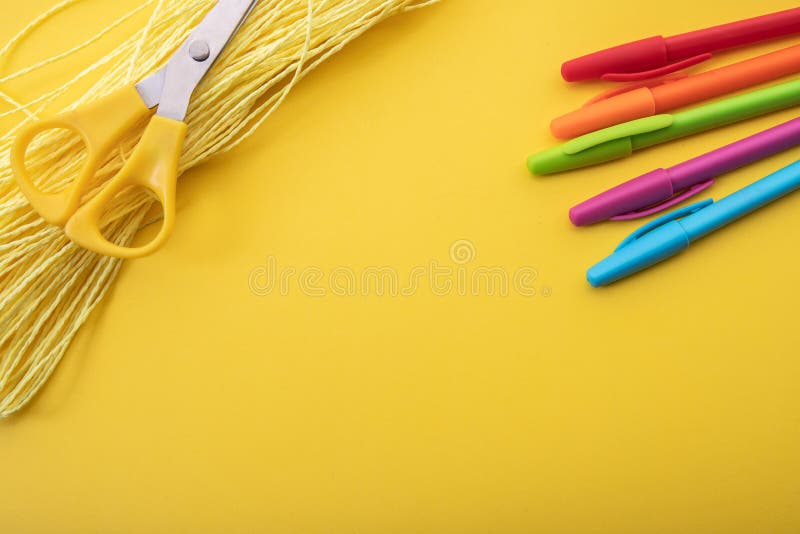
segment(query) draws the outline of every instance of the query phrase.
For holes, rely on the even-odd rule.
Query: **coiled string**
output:
[[[134,82],[155,71],[173,53],[214,4],[215,0],[144,0],[141,5],[108,25],[104,30],[76,46],[23,69],[0,76],[0,99],[12,108],[0,116],[19,115],[19,123],[0,136],[0,418],[20,410],[47,381],[79,329],[114,281],[123,260],[98,255],[71,244],[60,228],[47,224],[34,212],[13,181],[8,155],[16,131],[37,118],[50,104],[92,73],[104,71],[102,78],[69,107],[74,108]],[[179,168],[182,172],[231,149],[247,138],[270,116],[303,77],[362,33],[394,14],[432,4],[439,0],[261,0],[197,91],[187,114],[188,132]],[[144,27],[57,89],[26,99],[8,94],[1,86],[84,49],[144,10],[153,10]],[[52,187],[62,186],[79,173],[82,149],[77,141],[57,131],[40,135],[25,157],[29,167],[40,169],[43,182]],[[118,200],[107,219],[106,235],[117,244],[129,245],[137,232],[145,223],[153,202],[149,198],[132,193]],[[61,0],[0,48],[0,61],[47,20],[82,0]],[[117,154],[99,171],[98,186],[119,171],[141,135],[144,125],[121,141]]]

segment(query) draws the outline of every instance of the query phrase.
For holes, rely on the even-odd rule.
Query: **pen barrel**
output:
[[[714,52],[790,35],[800,32],[800,7],[756,17],[670,37],[665,39],[668,56],[670,61],[674,61],[688,58],[708,52]]]
[[[673,115],[673,125],[655,131],[638,134],[631,137],[632,150],[637,150],[747,119],[776,111],[800,104],[800,79],[753,91],[682,111]]]
[[[751,163],[768,157],[800,144],[800,117],[754,135],[674,166],[669,169],[669,174],[676,192]]]
[[[800,71],[800,45],[796,45],[784,49],[709,71],[651,88],[655,107],[655,113],[659,113],[705,100],[792,74]]]
[[[686,233],[690,241],[694,241],[788,194],[800,188],[800,160],[712,204],[680,220],[679,223]]]

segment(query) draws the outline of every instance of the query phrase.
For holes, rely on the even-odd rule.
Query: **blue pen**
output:
[[[647,268],[677,254],[687,248],[693,242],[730,223],[800,188],[800,160],[716,202],[710,199],[670,213],[645,225],[626,238],[610,256],[590,268],[587,273],[588,282],[595,287],[606,285]]]

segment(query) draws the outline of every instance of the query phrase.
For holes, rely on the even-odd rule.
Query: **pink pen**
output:
[[[623,183],[571,208],[569,216],[575,226],[583,226],[606,220],[629,220],[654,214],[679,203],[711,186],[716,176],[726,173],[748,164],[778,153],[800,144],[800,117],[666,169],[660,168]]]

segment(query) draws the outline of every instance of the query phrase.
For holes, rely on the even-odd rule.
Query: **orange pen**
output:
[[[800,70],[800,44],[696,75],[665,78],[614,89],[595,98],[582,108],[557,118],[551,122],[551,131],[558,139],[568,139],[628,121],[654,115],[796,73]]]

